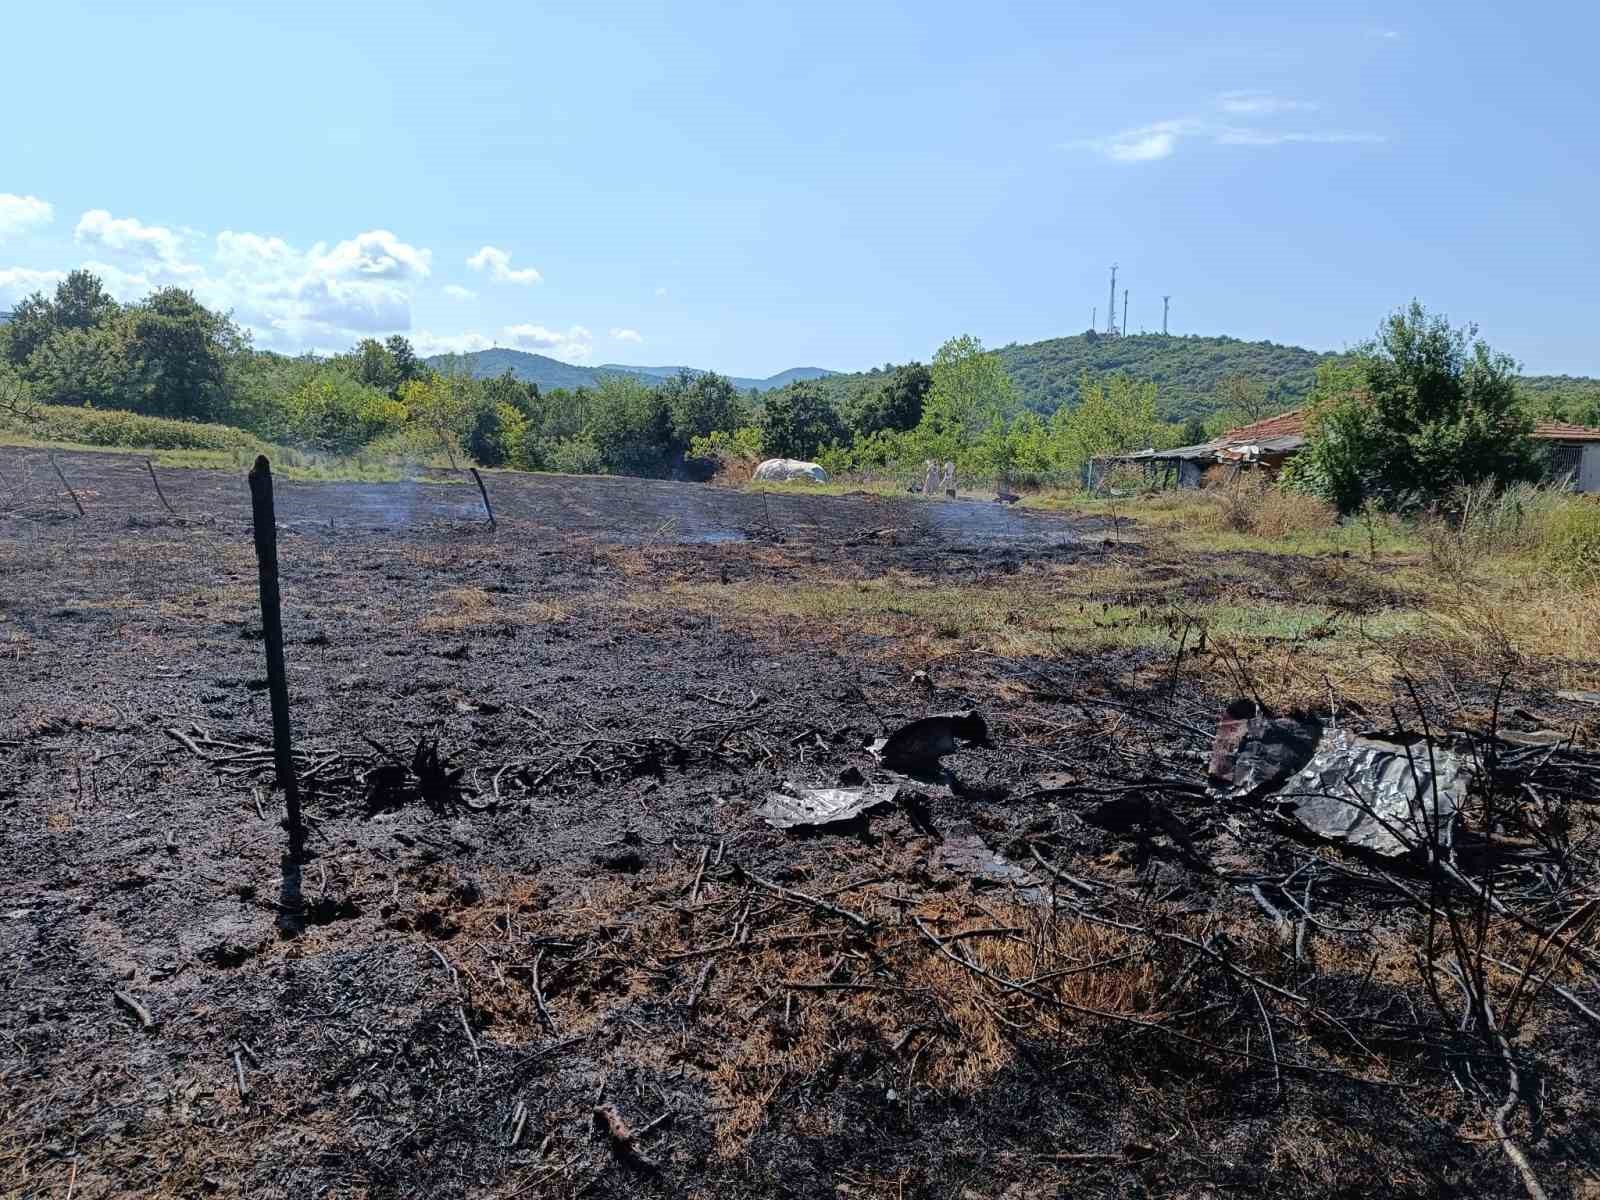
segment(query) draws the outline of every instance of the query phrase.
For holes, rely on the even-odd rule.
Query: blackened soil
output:
[[[61,456],[90,515],[78,519],[32,453],[2,451],[0,473],[32,489],[0,519],[0,957],[0,1190],[9,1195],[930,1195],[1519,1194],[1515,1176],[1443,1072],[1418,1049],[1353,1067],[1283,1017],[1275,1050],[1329,1070],[1275,1073],[1248,988],[1195,998],[1196,1020],[1238,1032],[1232,1058],[1110,1024],[1069,1045],[1017,1027],[998,1070],[964,1085],[921,1083],[915,1030],[862,1028],[730,1101],[714,1030],[771,1020],[779,1046],[869,954],[828,910],[791,907],[751,877],[848,906],[880,905],[955,904],[975,919],[1017,897],[941,868],[940,845],[961,840],[1034,871],[1029,844],[1146,902],[1261,925],[1261,914],[1227,871],[1287,871],[1308,852],[1177,787],[1160,816],[1111,831],[1083,818],[1106,798],[1060,790],[1152,777],[1198,786],[1208,725],[1224,696],[1190,685],[1169,699],[1135,683],[1147,654],[1008,663],[974,653],[924,676],[891,645],[847,629],[759,635],[743,622],[628,603],[664,584],[914,572],[982,578],[1111,553],[1096,526],[969,505],[737,493],[649,481],[490,476],[499,528],[486,528],[471,484],[278,484],[282,583],[293,724],[312,828],[308,861],[285,866],[281,800],[265,758],[270,718],[244,473],[163,472],[175,519],[154,499],[142,461],[116,456]],[[908,803],[851,828],[797,835],[770,829],[751,815],[769,789],[790,782],[829,784],[850,767],[881,781],[865,744],[913,717],[969,706],[987,710],[996,745],[951,756],[948,780],[910,783]],[[788,936],[845,938],[796,994],[734,1010],[735,970],[704,975],[635,935],[656,913],[685,945],[707,947],[789,914]],[[1539,1082],[1548,1097],[1529,1151],[1555,1194],[1578,1195],[1600,1168],[1597,1110],[1572,1061],[1557,1056]],[[419,741],[435,742],[460,775],[458,803],[426,804],[403,771]],[[640,1131],[636,1153],[593,1131],[603,1101]],[[1397,1023],[1424,1000],[1397,985],[1381,992]],[[1329,923],[1387,919],[1346,896]],[[1549,1044],[1576,1036],[1566,1017],[1551,1017]]]

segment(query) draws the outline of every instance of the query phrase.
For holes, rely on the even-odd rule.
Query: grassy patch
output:
[[[227,449],[181,448],[164,449],[151,447],[103,445],[70,441],[40,439],[12,428],[0,427],[0,446],[74,453],[134,453],[151,459],[157,466],[167,468],[248,471],[257,455],[265,453],[271,462],[274,475],[284,479],[329,482],[392,482],[426,479],[430,482],[471,482],[430,476],[431,462],[404,462],[384,460],[364,454],[343,458],[330,458],[290,448],[257,442],[248,447],[239,446]]]
[[[1325,697],[1329,679],[1340,681],[1344,694],[1369,698],[1384,694],[1395,667],[1384,647],[1425,628],[1426,614],[1403,607],[1385,607],[1361,617],[1327,603],[1256,598],[1247,580],[1199,579],[1201,597],[1190,598],[1168,564],[1115,563],[1100,567],[1081,566],[995,582],[949,585],[898,572],[870,579],[813,578],[801,583],[681,583],[628,597],[630,605],[652,612],[692,611],[710,618],[741,623],[768,637],[828,642],[844,632],[887,641],[886,653],[925,662],[948,655],[976,651],[1010,657],[1052,657],[1110,651],[1154,651],[1153,668],[1166,671],[1181,645],[1188,652],[1181,669],[1214,672],[1220,655],[1230,669],[1251,674],[1251,685],[1287,704]]]
[[[432,610],[423,615],[417,626],[424,633],[461,633],[482,629],[500,629],[552,623],[565,619],[568,610],[557,604],[509,596],[497,597],[478,587],[449,589],[441,594]]]

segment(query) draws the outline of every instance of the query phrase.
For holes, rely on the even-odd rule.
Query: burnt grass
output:
[[[1313,843],[1266,806],[1226,805],[1203,794],[1210,727],[1236,690],[1222,664],[1169,674],[1170,651],[1087,652],[1014,660],[954,645],[933,664],[917,647],[853,630],[629,603],[676,581],[719,585],[903,573],[972,583],[1143,556],[1092,522],[864,497],[765,497],[652,481],[490,476],[499,525],[489,530],[470,484],[278,484],[281,562],[292,716],[311,829],[307,862],[285,864],[244,472],[163,472],[176,517],[159,507],[138,458],[62,455],[89,515],[79,519],[35,452],[0,453],[0,854],[0,962],[0,1193],[10,1196],[509,1196],[513,1195],[924,1196],[1525,1195],[1478,1094],[1505,1095],[1505,1062],[1442,1016],[1417,964],[1422,923],[1398,886],[1427,890],[1418,864],[1383,865]],[[1509,752],[1502,775],[1539,770],[1529,813],[1506,807],[1495,830],[1521,848],[1496,878],[1517,910],[1578,948],[1540,960],[1572,994],[1600,1008],[1579,958],[1593,951],[1595,757],[1571,744],[1542,757]],[[1509,1129],[1550,1196],[1600,1196],[1600,1105],[1594,1085],[1593,1024],[1547,989],[1531,988],[1515,1035],[1523,1096]],[[948,757],[949,777],[907,781],[900,803],[843,827],[781,832],[752,814],[786,780],[831,786],[847,770],[884,781],[865,744],[925,713],[978,707],[995,741]],[[1584,716],[1538,686],[1483,673],[1424,698],[1437,728],[1464,729],[1496,705],[1566,729]],[[1302,560],[1259,555],[1263,589],[1366,611],[1396,598]],[[411,768],[417,746],[435,745],[455,782],[424,788]],[[1495,953],[1518,962],[1541,941],[1495,926]],[[1503,1001],[1518,981],[1513,970],[1488,984]]]

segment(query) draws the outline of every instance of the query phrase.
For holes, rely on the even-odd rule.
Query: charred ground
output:
[[[1593,1196],[1600,1183],[1600,1105],[1592,1081],[1594,1025],[1554,988],[1595,1009],[1593,707],[1556,698],[1546,664],[1493,660],[1429,638],[1406,589],[1380,564],[1276,554],[1185,555],[1092,522],[861,497],[774,498],[630,480],[493,479],[495,531],[462,485],[280,485],[281,552],[294,724],[313,825],[310,862],[287,869],[266,744],[269,725],[243,472],[165,476],[176,517],[158,505],[141,461],[101,455],[61,460],[90,515],[78,519],[37,456],[0,452],[9,498],[0,519],[0,797],[5,861],[0,928],[9,1002],[0,1009],[0,1185],[13,1195],[929,1195],[1524,1194],[1482,1098],[1521,1085],[1509,1132],[1550,1195]],[[1351,723],[1452,732],[1486,760],[1492,804],[1466,878],[1494,889],[1509,913],[1478,914],[1466,884],[1442,891],[1424,863],[1365,860],[1313,842],[1267,804],[1224,804],[1204,794],[1210,733],[1224,704],[1248,693]],[[751,814],[771,787],[883,775],[864,748],[872,738],[924,713],[971,707],[986,713],[996,746],[954,754],[949,779],[908,782],[898,806],[847,828],[799,834],[769,828]],[[1452,1027],[1458,985],[1432,960],[1420,896],[1469,925],[1467,940],[1506,964],[1458,986],[1513,1017],[1509,1061],[1487,1030]],[[407,769],[418,742],[435,742],[461,788],[440,800]],[[1216,614],[1270,607],[1311,616],[1288,629],[1235,628]],[[1327,648],[1357,626],[1365,656]],[[1549,746],[1517,735],[1544,726],[1563,733]]]

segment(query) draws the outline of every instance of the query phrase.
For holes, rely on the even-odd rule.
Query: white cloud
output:
[[[666,297],[669,293],[667,286],[659,286],[655,288],[654,293],[656,297],[661,298]]]
[[[477,271],[488,271],[494,281],[522,285],[532,285],[542,282],[542,275],[535,268],[512,269],[510,265],[511,255],[506,251],[486,244],[475,254],[466,260],[468,266]]]
[[[386,230],[372,230],[338,243],[330,250],[322,243],[315,244],[310,252],[313,267],[318,273],[331,277],[354,276],[366,279],[400,280],[426,278],[430,272],[431,251],[410,246]]]
[[[1245,90],[1224,93],[1218,97],[1217,106],[1221,111],[1235,115],[1273,115],[1290,112],[1314,111],[1317,107],[1314,103],[1277,96],[1266,92]]]
[[[49,290],[66,277],[66,271],[33,269],[22,267],[0,268],[0,295],[10,300],[16,300],[42,290]]]
[[[200,269],[185,261],[181,235],[163,226],[147,225],[135,218],[115,218],[105,209],[95,209],[84,212],[73,233],[78,243],[94,248],[118,252],[159,264],[163,272],[178,276],[192,274]]]
[[[415,286],[430,275],[431,251],[408,244],[387,230],[370,230],[331,245],[320,241],[304,252],[279,237],[227,230],[217,236],[213,268],[194,288],[204,302],[230,309],[267,344],[298,347],[309,343],[337,345],[359,337],[409,329]]]
[[[1074,143],[1075,147],[1091,150],[1115,162],[1126,163],[1146,162],[1166,158],[1173,153],[1180,139],[1195,132],[1198,124],[1190,119],[1160,122],[1119,132],[1108,136]]]
[[[470,332],[457,335],[438,335],[426,330],[418,330],[410,338],[417,353],[424,357],[446,353],[463,354],[491,348],[494,344],[492,340],[480,333]]]
[[[522,348],[574,363],[591,361],[596,335],[583,325],[509,324],[498,330],[438,334],[428,330],[412,331],[412,308],[417,295],[430,279],[432,253],[380,228],[364,231],[343,240],[319,241],[307,247],[272,234],[226,229],[209,239],[196,231],[158,226],[98,209],[85,213],[73,232],[86,253],[82,266],[100,276],[109,292],[123,302],[140,300],[153,290],[175,284],[191,289],[203,304],[232,313],[263,347],[288,351],[344,349],[361,337],[408,332],[420,353],[467,352],[498,345]],[[66,276],[66,270],[0,265],[0,303],[49,288]],[[537,276],[531,269],[513,270],[508,259],[487,248],[479,269],[515,280]],[[438,289],[454,300],[471,300],[477,293],[456,283]],[[639,339],[637,331],[617,327],[612,335],[623,342]]]
[[[0,193],[0,237],[11,236],[48,225],[53,219],[54,214],[52,205],[36,196]]]
[[[1069,144],[1070,148],[1088,150],[1116,163],[1129,164],[1154,161],[1171,157],[1185,140],[1198,140],[1215,145],[1265,147],[1293,144],[1338,144],[1381,143],[1386,139],[1380,134],[1335,130],[1287,130],[1223,122],[1201,117],[1184,117],[1133,128],[1102,137],[1082,140]],[[1259,116],[1288,110],[1282,108],[1255,110]],[[1263,103],[1259,98],[1238,103]]]
[[[1389,28],[1378,28],[1369,31],[1372,36],[1385,40],[1397,40],[1402,36],[1399,30]]]
[[[630,328],[612,328],[609,332],[612,339],[621,342],[642,343],[644,339],[638,331]]]
[[[521,324],[505,327],[502,331],[503,339],[516,348],[532,351],[573,362],[586,362],[592,355],[592,332],[580,325],[574,325],[564,332],[555,330],[536,324]]]

